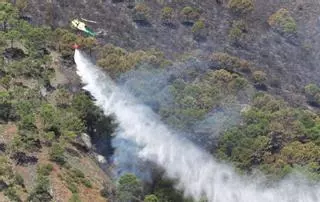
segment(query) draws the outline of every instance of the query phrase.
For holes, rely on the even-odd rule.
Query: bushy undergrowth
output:
[[[266,94],[259,94],[254,98],[252,107],[243,113],[243,117],[244,121],[243,125],[229,130],[220,138],[218,150],[219,156],[234,162],[237,167],[245,171],[250,171],[255,168],[260,169],[266,173],[280,178],[293,171],[298,170],[302,167],[311,176],[315,179],[319,179],[320,175],[319,170],[320,166],[319,162],[320,140],[320,127],[319,116],[308,110],[296,109],[289,106],[283,101]]]

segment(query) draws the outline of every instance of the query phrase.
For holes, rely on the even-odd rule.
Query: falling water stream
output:
[[[204,196],[211,202],[320,202],[320,189],[319,185],[311,184],[300,178],[292,178],[283,180],[275,185],[271,186],[264,186],[259,179],[247,176],[240,176],[228,165],[217,161],[211,155],[206,153],[187,140],[180,139],[162,123],[157,114],[153,113],[151,109],[140,103],[127,92],[117,86],[108,76],[92,63],[77,49],[74,56],[77,67],[77,72],[85,85],[84,89],[90,92],[96,98],[96,105],[100,107],[104,111],[105,115],[113,114],[119,124],[119,131],[118,138],[126,139],[134,142],[141,148],[138,152],[138,157],[144,160],[153,162],[165,170],[167,177],[177,180],[176,188],[183,190],[186,196],[191,196],[197,200]],[[126,150],[128,148],[124,147],[116,149]]]

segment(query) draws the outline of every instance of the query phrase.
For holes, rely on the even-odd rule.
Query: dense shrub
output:
[[[313,104],[314,105],[319,105],[320,107],[320,89],[317,85],[313,84],[309,84],[304,87],[304,91],[309,102]]]
[[[134,21],[142,25],[146,25],[150,23],[148,21],[150,9],[149,8],[146,4],[142,3],[138,3],[134,8],[132,17]]]
[[[161,11],[161,18],[164,19],[172,19],[174,16],[174,9],[171,7],[164,7]]]
[[[119,180],[118,179],[117,193],[118,197],[117,198],[121,201],[137,201],[141,200],[142,194],[142,185],[138,178],[135,175],[131,174],[124,174],[126,175],[121,176]]]
[[[226,53],[222,53],[218,52],[217,53],[213,53],[210,58],[211,64],[214,68],[222,68],[226,69],[230,71],[242,72],[246,73],[251,72],[250,68],[251,64],[247,61],[230,55]]]
[[[159,200],[157,196],[152,194],[150,195],[145,196],[144,201],[145,202],[159,202]]]
[[[164,7],[161,11],[161,20],[164,25],[169,25],[169,26],[174,24],[174,17],[175,19],[174,9],[171,7]]]
[[[233,41],[234,42],[240,42],[245,39],[247,30],[247,26],[245,22],[242,20],[235,20],[237,21],[233,21],[231,29],[229,31],[229,39]]]
[[[270,26],[281,33],[286,34],[291,34],[296,32],[297,28],[296,22],[295,21],[293,17],[292,17],[287,9],[282,8],[280,9],[269,17],[268,22]]]
[[[17,116],[16,113],[16,111],[12,103],[12,98],[10,94],[6,92],[0,92],[0,121],[2,121],[6,122],[11,120],[15,120]]]
[[[261,94],[254,98],[252,108],[243,113],[244,125],[229,130],[219,139],[218,153],[220,157],[231,160],[239,168],[248,171],[254,168],[258,168],[268,174],[272,174],[276,177],[282,177],[291,172],[297,168],[303,167],[316,175],[320,165],[317,163],[319,159],[319,126],[319,117],[311,112],[302,110],[297,110],[288,106],[284,101],[276,99],[269,95]]]
[[[7,197],[12,201],[18,202],[22,202],[22,201],[18,195],[15,188],[13,187],[9,187],[9,188],[5,190],[4,195]]]
[[[207,34],[206,31],[205,26],[205,22],[201,20],[197,20],[199,21],[196,21],[192,27],[192,31],[194,39],[198,41],[204,40],[205,39]]]
[[[45,164],[47,165],[38,166],[37,171],[38,175],[44,176],[48,176],[50,174],[53,169],[53,165],[51,164]]]
[[[58,143],[54,143],[51,148],[49,153],[50,157],[50,161],[51,160],[58,163],[62,165],[65,163],[64,150],[64,148]]]
[[[233,11],[237,13],[244,14],[249,12],[253,10],[254,8],[254,4],[253,0],[229,0],[228,5],[229,8],[233,10]]]
[[[70,202],[81,202],[81,200],[79,196],[79,195],[74,193],[73,195],[72,193],[72,196],[69,201]],[[122,2],[119,0],[112,0],[116,2]]]
[[[125,72],[136,67],[138,65],[144,63],[150,64],[154,67],[162,67],[168,64],[168,61],[164,57],[163,53],[158,51],[153,50],[147,51],[142,51],[128,52],[123,49],[114,46],[109,44],[107,44],[100,50],[97,63],[100,67],[104,68],[112,77],[114,77],[121,73]]]
[[[265,72],[261,71],[257,71],[253,72],[253,78],[255,82],[260,83],[264,82],[267,78],[267,76]]]
[[[166,120],[167,122],[175,127],[182,128],[187,128],[192,126],[197,121],[202,119],[206,114],[219,105],[221,101],[229,96],[237,93],[246,87],[247,81],[236,74],[233,74],[223,69],[215,71],[210,71],[198,79],[192,82],[186,82],[181,79],[177,79],[170,87],[170,91],[174,97],[174,102],[171,108],[161,108],[160,113]]]
[[[32,191],[28,197],[28,201],[43,202],[50,202],[52,199],[53,198],[50,193],[50,184],[49,180],[47,176],[38,175],[36,184]]]
[[[181,22],[186,25],[190,25],[192,26],[195,22],[196,21],[199,19],[200,15],[199,11],[198,10],[198,9],[188,6],[186,7],[185,7],[181,10],[180,15]]]

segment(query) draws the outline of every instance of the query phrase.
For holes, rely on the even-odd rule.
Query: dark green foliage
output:
[[[92,188],[92,184],[90,180],[86,179],[81,179],[82,184],[88,188]]]
[[[18,173],[16,173],[14,178],[14,182],[16,185],[20,185],[20,186],[24,187],[24,180],[22,176]]]
[[[210,59],[212,63],[212,66],[216,68],[221,68],[226,69],[230,71],[242,73],[246,73],[251,72],[251,64],[247,61],[234,56],[232,56],[226,53],[216,52],[211,55]]]
[[[68,185],[67,186],[69,190],[73,193],[78,193],[78,189],[77,185],[73,182],[68,182]]]
[[[317,85],[313,84],[310,84],[304,87],[304,91],[308,100],[311,104],[318,105],[320,105],[320,89]]]
[[[240,14],[245,14],[251,12],[254,8],[254,1],[252,0],[229,0],[228,5],[229,8],[233,11]]]
[[[134,8],[133,13],[133,17],[132,15],[133,21],[134,21],[141,24],[148,24],[149,12],[149,8],[146,4],[142,3],[138,3]]]
[[[38,175],[37,179],[37,183],[30,194],[28,198],[28,201],[33,202],[49,202],[51,201],[53,197],[51,196],[49,191],[50,185],[50,183],[48,177],[44,176]]]
[[[66,184],[69,190],[73,193],[78,193],[79,190],[78,187],[81,184],[88,188],[92,188],[93,187],[91,181],[87,178],[85,176],[83,172],[80,169],[74,168],[72,170],[70,165],[68,168],[64,167],[67,169],[61,177],[63,181],[65,181]]]
[[[2,121],[6,122],[11,120],[15,120],[16,118],[16,112],[11,100],[12,98],[10,94],[6,92],[0,92],[0,121]]]
[[[34,131],[35,132],[37,128],[35,125],[35,118],[33,114],[29,114],[31,115],[27,115],[20,118],[19,127],[20,130]]]
[[[8,178],[12,178],[14,175],[12,168],[9,161],[7,157],[0,155],[0,176],[6,177]]]
[[[11,201],[18,202],[22,202],[22,201],[19,196],[18,196],[16,191],[14,187],[9,187],[9,188],[5,190],[4,195],[10,199]]]
[[[145,196],[144,201],[145,202],[159,202],[159,200],[156,195],[150,194],[152,195],[149,195]]]
[[[198,10],[198,9],[188,6],[186,7],[185,7],[181,10],[180,14],[180,18],[181,22],[185,25],[190,25],[192,26],[195,22],[195,21],[199,19],[200,15],[199,11]]]
[[[84,131],[84,124],[82,120],[71,110],[68,110],[70,111],[58,109],[54,106],[50,104],[44,104],[43,106],[42,104],[40,111],[40,115],[42,122],[43,125],[46,132],[50,131],[54,132],[56,137],[60,137],[61,136],[66,139],[71,140]]]
[[[38,175],[45,176],[51,175],[50,174],[53,169],[53,165],[51,164],[47,164],[45,165],[39,166],[37,171]]]
[[[26,46],[32,53],[37,52],[35,53],[39,53],[40,50],[46,48],[47,40],[50,35],[50,30],[47,28],[32,28],[25,37],[29,38],[28,39],[26,42]],[[43,56],[42,54],[41,56]]]
[[[173,186],[174,184],[174,182],[169,180],[163,179],[157,179],[156,183],[155,181],[153,196],[154,194],[158,199],[159,202],[178,201],[188,201],[183,197],[183,193],[180,191],[175,190]]]
[[[170,91],[174,97],[173,107],[168,109],[164,108],[161,109],[160,112],[162,116],[167,122],[176,127],[183,128],[187,127],[191,127],[197,120],[201,120],[208,112],[218,106],[222,99],[226,98],[227,95],[234,94],[238,92],[246,87],[247,81],[235,74],[231,74],[225,70],[219,70],[215,71],[210,71],[199,79],[189,83],[179,79],[174,82],[170,87]]]
[[[84,121],[84,125],[86,126],[88,133],[100,135],[111,134],[114,128],[115,127],[113,123],[111,123],[111,117],[106,117],[101,110],[101,109],[94,105],[92,100],[91,100],[89,96],[83,93],[77,93],[72,100],[71,107],[75,114]]]
[[[71,56],[73,52],[72,47],[72,45],[76,42],[77,36],[67,30],[58,28],[58,29],[55,30],[52,35],[52,43],[51,45],[62,54],[63,57],[67,57]]]
[[[81,202],[81,200],[79,196],[79,195],[74,193],[69,201],[70,202]]]
[[[135,201],[140,201],[142,196],[142,185],[135,175],[131,174],[126,174],[122,176],[121,176],[118,182],[117,191],[118,198],[120,202]]]
[[[313,164],[313,170],[309,169],[310,173],[317,172],[316,169],[320,167],[318,163],[320,147],[319,144],[319,116],[308,111],[294,109],[287,106],[287,104],[280,100],[277,100],[271,96],[262,94],[255,97],[252,107],[243,113],[244,123],[242,126],[229,130],[220,138],[218,150],[218,155],[223,158],[231,160],[239,168],[248,171],[255,167],[259,168],[266,173],[275,175],[275,177],[282,177],[291,172],[300,166],[304,167],[308,167]]]
[[[48,57],[45,58],[40,60],[41,59],[37,59],[30,57],[28,57],[21,60],[12,62],[7,67],[7,72],[14,77],[25,76],[23,77],[30,78],[38,78],[38,79],[48,75],[50,73],[47,66],[50,61]]]
[[[236,20],[238,21],[233,21],[231,29],[229,31],[229,38],[232,42],[237,43],[241,42],[241,41],[245,40],[246,35],[247,31],[247,27],[246,23],[242,20]]]
[[[38,167],[37,173],[37,177],[36,184],[28,197],[28,199],[27,200],[31,202],[49,202],[51,201],[53,197],[51,195],[49,191],[50,189],[50,182],[48,176],[50,173],[52,169],[52,165],[50,164],[46,164],[48,165],[45,165]]]
[[[1,78],[0,79],[0,85],[6,89],[7,91],[9,89],[10,85],[11,77],[8,75],[6,75]]]
[[[255,82],[260,83],[265,82],[263,81],[267,80],[267,76],[265,72],[261,71],[256,71],[254,72],[253,73],[253,78]]]
[[[127,51],[121,48],[108,44],[99,50],[99,52],[97,64],[101,67],[105,69],[111,77],[115,77],[122,73],[123,73],[135,68],[137,66],[143,64],[149,64],[155,67],[162,67],[168,64],[168,62],[165,58],[163,53],[159,51],[154,50],[144,51],[127,52]]]
[[[11,30],[6,33],[6,38],[11,41],[11,48],[13,48],[13,42],[16,40],[20,40],[22,36],[20,32],[16,30],[10,29]]]
[[[7,28],[9,23],[10,23],[14,20],[17,19],[18,15],[18,10],[10,3],[0,3],[0,23],[2,24],[3,30],[3,31],[7,32]]]
[[[205,22],[203,20],[199,20],[195,22],[192,27],[192,31],[194,39],[198,41],[205,40],[207,33],[205,25]]]
[[[161,11],[161,19],[163,23],[163,24],[168,25],[172,25],[175,17],[174,10],[172,7],[164,7]]]
[[[50,154],[50,160],[51,160],[58,163],[62,165],[65,163],[64,150],[65,149],[61,146],[62,145],[58,143],[54,143],[51,148],[50,151],[49,156]]]
[[[282,8],[280,9],[269,17],[268,22],[271,27],[283,34],[291,34],[296,33],[297,29],[297,26],[295,21],[293,17],[292,17],[287,9]]]
[[[77,169],[73,169],[72,171],[71,169],[72,175],[76,178],[84,178],[85,176],[83,172],[81,170]]]

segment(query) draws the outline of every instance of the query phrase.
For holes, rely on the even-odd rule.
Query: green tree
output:
[[[297,25],[295,19],[291,16],[289,11],[286,9],[282,8],[280,9],[269,17],[268,21],[269,25],[277,31],[283,34],[293,34],[297,32]]]
[[[228,5],[229,8],[233,10],[233,11],[237,13],[244,14],[251,12],[253,9],[254,11],[254,1],[252,0],[229,0]]]
[[[174,17],[175,19],[174,9],[170,7],[164,7],[161,11],[161,19],[163,23],[163,24],[168,25],[172,25],[173,23]]]
[[[8,38],[11,42],[11,48],[13,48],[13,44],[15,40],[20,40],[22,35],[21,34],[20,32],[14,29],[10,29],[6,34],[6,38]]]
[[[207,34],[206,31],[205,26],[205,22],[201,20],[198,20],[193,24],[192,29],[193,36],[195,40],[200,40],[205,39]]]
[[[0,85],[6,89],[7,91],[10,87],[10,83],[12,78],[8,75],[3,76],[5,77],[0,78]]]
[[[74,193],[70,199],[69,202],[81,202],[81,200],[78,194]]]
[[[42,28],[31,28],[27,33],[25,37],[27,39],[25,43],[31,52],[31,53],[35,53],[37,54],[39,50],[41,50],[45,48],[47,43],[47,38],[48,38],[50,34],[50,30],[46,28],[40,27]]]
[[[18,18],[18,12],[16,8],[10,3],[6,3],[0,2],[0,23],[2,23],[4,32],[7,32],[7,27],[9,22],[14,20]]]
[[[57,132],[59,127],[59,124],[57,120],[58,119],[57,115],[57,111],[55,107],[53,105],[49,104],[43,104],[40,109],[40,113],[39,113],[42,120],[42,122],[46,130],[51,131]]]
[[[119,201],[123,202],[134,201],[141,201],[142,189],[142,184],[137,178],[134,174],[126,174],[122,176],[121,176],[118,182],[117,190],[118,196]]]
[[[22,177],[23,176],[18,173],[16,173],[15,175],[14,182],[15,180],[15,184],[19,185],[23,187],[24,187],[24,178]]]
[[[187,6],[183,8],[180,13],[181,22],[186,25],[193,25],[195,21],[199,19],[200,15],[199,11],[198,10],[198,9],[188,6]]]
[[[54,143],[51,148],[49,153],[50,157],[50,160],[54,161],[62,165],[65,163],[64,153],[64,149],[62,145],[61,147],[61,143]]]
[[[0,120],[2,120],[6,122],[10,120],[15,119],[16,115],[16,113],[11,101],[12,98],[8,92],[0,92]]]
[[[79,37],[76,39],[76,43],[82,47],[85,48],[89,49],[90,53],[91,56],[92,50],[97,44],[97,40],[93,37]]]
[[[39,175],[38,173],[36,185],[35,186],[28,197],[27,201],[28,200],[30,202],[49,202],[51,201],[53,197],[51,195],[49,191],[50,189],[50,182],[48,177],[47,176]]]
[[[5,189],[4,195],[8,197],[11,201],[19,202],[23,202],[22,201],[18,195],[15,188],[13,187],[9,187],[6,191]]]
[[[138,3],[134,8],[133,15],[132,17],[135,22],[148,22],[149,15],[150,9],[145,3]]]
[[[157,196],[152,194],[150,195],[146,195],[144,199],[144,202],[159,202],[159,200]]]

